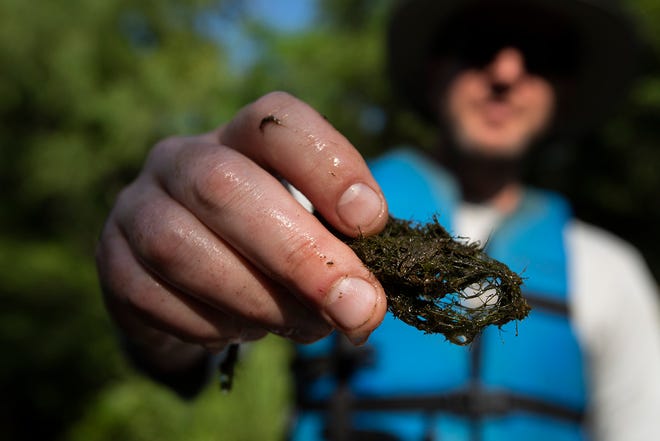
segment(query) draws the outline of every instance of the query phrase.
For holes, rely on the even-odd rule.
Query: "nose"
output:
[[[498,51],[486,69],[494,84],[498,84],[504,86],[508,86],[513,84],[523,76],[526,72],[524,56],[519,49],[512,47],[505,47]]]

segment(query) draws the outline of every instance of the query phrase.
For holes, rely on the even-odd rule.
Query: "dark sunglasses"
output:
[[[527,72],[555,79],[572,76],[578,69],[580,48],[578,33],[570,27],[568,20],[546,11],[542,11],[523,2],[512,1],[510,2],[484,2],[463,11],[443,26],[436,40],[435,55],[439,57],[448,57],[459,63],[459,66],[467,68],[483,68],[489,64],[500,50],[507,47],[519,49],[523,55]]]
[[[575,72],[578,66],[577,47],[576,41],[568,36],[559,34],[553,35],[546,35],[523,30],[495,28],[487,29],[483,28],[465,35],[457,35],[454,48],[449,54],[462,65],[466,67],[477,68],[483,68],[492,62],[499,51],[508,47],[518,49],[523,55],[526,70],[531,73],[552,78],[569,76]]]

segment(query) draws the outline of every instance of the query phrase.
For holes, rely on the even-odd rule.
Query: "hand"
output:
[[[388,217],[385,200],[358,151],[322,117],[306,104],[285,93],[271,93],[242,109],[232,121],[212,133],[192,137],[167,139],[153,148],[140,175],[120,194],[106,224],[97,251],[97,266],[109,312],[128,338],[152,346],[171,338],[217,351],[229,343],[259,339],[269,332],[300,342],[312,342],[328,334],[334,327],[345,334],[356,344],[363,343],[385,315],[386,301],[382,287],[356,256],[292,197],[277,178],[285,179],[305,194],[328,223],[345,235],[372,234],[382,229]]]

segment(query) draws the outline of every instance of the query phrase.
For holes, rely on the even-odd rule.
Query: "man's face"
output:
[[[449,120],[450,129],[458,146],[468,152],[488,156],[511,158],[521,156],[527,149],[532,141],[540,135],[550,124],[555,106],[555,93],[549,81],[526,70],[524,57],[522,52],[513,47],[505,47],[497,52],[489,63],[482,67],[468,68],[458,73],[448,85],[445,104],[445,115]]]

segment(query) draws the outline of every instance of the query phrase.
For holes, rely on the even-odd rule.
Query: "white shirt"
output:
[[[651,274],[639,253],[627,243],[596,227],[577,220],[568,223],[565,233],[569,270],[569,308],[578,339],[585,351],[590,381],[590,415],[595,441],[648,441],[660,439],[660,295]],[[456,234],[474,241],[486,242],[502,217],[495,209],[487,206],[463,203],[456,212],[455,222]]]

